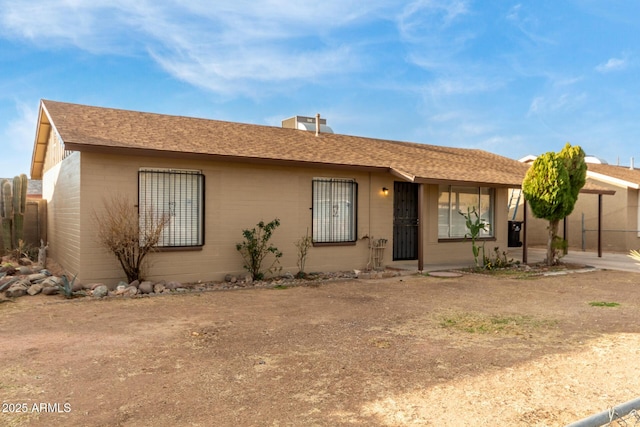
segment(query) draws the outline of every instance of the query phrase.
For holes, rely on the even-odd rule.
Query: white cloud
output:
[[[542,34],[542,26],[540,21],[535,14],[531,13],[520,4],[517,4],[512,7],[506,15],[506,19],[510,22],[524,35],[531,41],[537,44],[555,44],[554,40]]]
[[[626,58],[618,59],[620,58],[610,58],[607,62],[600,64],[595,68],[598,72],[602,73],[606,73],[614,71],[619,71],[624,69],[627,67],[628,61]]]
[[[512,7],[507,14],[507,19],[511,21],[518,21],[520,20],[519,13],[522,7],[522,5],[521,4],[517,4]]]
[[[572,94],[569,93],[553,94],[545,96],[539,96],[534,98],[530,104],[528,116],[535,115],[543,115],[549,113],[553,113],[574,111],[585,104],[588,98],[587,94],[583,92]]]
[[[459,0],[416,0],[405,7],[399,15],[397,19],[398,25],[401,35],[405,38],[410,40],[421,39],[435,30],[442,29],[448,27],[456,20],[460,17],[469,13],[467,1]]]
[[[76,0],[32,1],[0,0],[0,35],[27,40],[41,46],[72,46],[96,54],[135,55],[148,54],[164,69],[177,78],[197,86],[224,93],[241,93],[262,92],[266,82],[281,82],[291,80],[312,80],[359,70],[363,59],[354,41],[335,43],[329,35],[350,25],[386,16],[389,3],[384,1],[365,6],[354,0],[329,0],[316,7],[289,0],[279,0],[216,2],[197,0],[184,3],[177,0],[165,2],[114,0],[97,0],[86,2]]]

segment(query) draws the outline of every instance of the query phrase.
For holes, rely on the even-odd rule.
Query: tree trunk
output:
[[[548,266],[555,265],[557,258],[557,249],[554,244],[555,237],[557,236],[558,228],[559,224],[559,220],[553,220],[549,222],[548,233],[547,251],[547,255],[546,262]]]

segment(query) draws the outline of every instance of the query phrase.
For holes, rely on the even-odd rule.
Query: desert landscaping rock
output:
[[[5,273],[5,276],[13,276],[18,272],[14,267],[9,265],[10,266],[4,266],[0,268],[0,273]]]
[[[178,288],[182,286],[181,283],[180,283],[176,281],[170,281],[166,283],[166,289],[173,290]]]
[[[149,281],[142,281],[138,287],[139,291],[143,294],[149,294],[153,292],[154,290],[154,286],[153,282]]]
[[[26,295],[29,285],[23,281],[19,281],[19,282],[11,284],[5,294],[7,297],[14,298],[20,297]]]
[[[41,284],[33,284],[27,289],[27,293],[32,296],[36,295],[42,291],[43,287]]]
[[[16,272],[21,275],[29,275],[33,273],[33,269],[31,267],[25,266],[20,266],[17,270]]]
[[[105,285],[100,285],[96,287],[93,290],[92,296],[96,298],[102,298],[108,295],[109,290],[107,286]]]
[[[62,284],[62,280],[60,277],[52,276],[48,277],[44,280],[42,282],[43,287],[48,287],[52,286],[57,287],[57,286]]]
[[[43,287],[42,291],[40,292],[44,295],[57,295],[59,292],[59,288],[56,286],[45,286],[47,287]]]
[[[45,280],[48,277],[44,274],[40,273],[32,273],[34,274],[30,274],[27,276],[27,280],[33,283],[37,283],[36,282]]]
[[[139,291],[137,287],[132,285],[124,287],[125,286],[119,285],[116,290],[112,293],[112,295],[117,296],[133,296],[139,293]]]
[[[163,292],[166,288],[166,285],[163,283],[155,283],[153,287],[153,292],[157,294],[159,294]]]

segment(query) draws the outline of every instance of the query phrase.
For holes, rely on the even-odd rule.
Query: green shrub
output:
[[[494,252],[493,256],[484,256],[483,264],[483,268],[487,270],[501,269],[509,267],[513,265],[514,261],[513,259],[508,259],[506,250],[501,252],[499,247],[494,247]]]
[[[254,280],[260,280],[264,278],[266,273],[272,273],[276,271],[280,271],[282,267],[277,267],[279,260],[283,254],[273,244],[269,242],[275,229],[280,225],[280,220],[277,218],[266,224],[262,220],[253,229],[244,229],[242,233],[244,241],[236,244],[236,249],[241,255],[245,263],[243,267],[251,274]],[[265,259],[270,254],[274,255],[274,259],[268,268],[263,270],[263,263]]]

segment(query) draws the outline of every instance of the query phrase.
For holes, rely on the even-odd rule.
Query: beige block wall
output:
[[[267,222],[278,217],[282,224],[274,233],[272,241],[284,254],[280,263],[284,271],[297,272],[297,253],[294,243],[311,230],[311,204],[312,178],[317,177],[353,178],[358,182],[358,240],[356,246],[331,246],[310,248],[305,271],[334,271],[364,268],[368,261],[368,236],[392,238],[392,196],[382,196],[381,187],[393,188],[391,175],[346,170],[267,166],[251,164],[183,160],[179,162],[173,159],[128,157],[82,153],[82,207],[81,221],[83,225],[81,258],[83,267],[79,279],[83,281],[114,283],[125,278],[117,261],[97,243],[92,218],[93,211],[101,207],[105,198],[117,193],[128,195],[135,204],[137,200],[139,168],[173,168],[202,170],[205,176],[205,245],[199,251],[170,251],[152,254],[149,278],[181,281],[220,280],[228,273],[235,274],[243,272],[243,262],[234,245],[242,241],[242,228],[252,228],[261,220]],[[385,262],[391,262],[392,251],[386,251]]]
[[[427,214],[427,226],[423,237],[424,245],[424,265],[453,264],[466,263],[473,266],[473,254],[470,240],[463,241],[455,240],[438,239],[438,185],[425,185],[424,210]],[[507,231],[508,219],[508,203],[507,196],[508,192],[506,188],[496,188],[495,192],[494,211],[494,234],[495,240],[485,240],[485,249],[487,256],[493,256],[494,247],[499,247],[500,252],[508,250],[508,236]]]
[[[93,214],[100,209],[106,199],[115,194],[125,194],[137,204],[138,172],[140,168],[173,168],[202,170],[205,176],[205,244],[201,250],[152,253],[148,278],[152,280],[175,280],[186,282],[220,280],[227,274],[244,273],[242,260],[234,245],[242,240],[241,229],[254,227],[259,220],[269,221],[278,216],[282,225],[275,231],[272,242],[285,254],[281,260],[282,271],[298,272],[295,242],[311,230],[312,178],[317,177],[352,178],[358,182],[358,242],[350,246],[321,246],[310,248],[305,271],[336,271],[366,268],[369,258],[369,237],[390,240],[384,255],[384,264],[392,264],[393,226],[393,176],[385,173],[358,172],[349,170],[270,166],[253,164],[118,156],[89,153],[74,153],[45,173],[43,196],[49,201],[49,229],[50,255],[72,274],[79,272],[78,280],[85,283],[100,282],[112,285],[126,278],[115,258],[97,243]],[[473,262],[470,241],[439,241],[437,234],[438,185],[424,185],[425,232],[423,236],[425,265]],[[488,241],[486,245],[488,252],[497,247],[507,250],[507,189],[497,189],[495,204],[495,241]],[[383,186],[392,190],[385,196],[382,192]]]
[[[81,160],[80,153],[74,153],[65,159],[48,169],[45,173],[43,179],[43,197],[47,202],[47,237],[49,244],[48,256],[62,265],[71,277],[81,270],[81,256],[80,233],[81,226],[80,203],[80,166]]]

